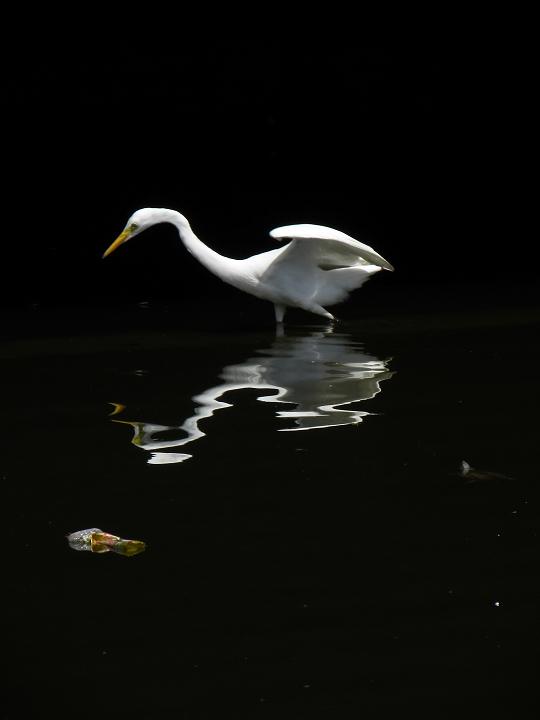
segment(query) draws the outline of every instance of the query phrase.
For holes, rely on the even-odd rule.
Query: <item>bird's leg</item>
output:
[[[280,324],[283,323],[284,317],[286,310],[286,306],[279,304],[275,303],[274,306],[275,313],[276,323]]]

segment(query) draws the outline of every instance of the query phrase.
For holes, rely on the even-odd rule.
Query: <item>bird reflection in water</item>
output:
[[[257,399],[262,402],[276,404],[288,409],[276,409],[276,416],[283,425],[277,431],[301,431],[357,424],[372,413],[352,406],[371,399],[381,391],[380,383],[394,375],[387,367],[387,362],[364,352],[361,344],[345,333],[334,333],[330,328],[324,331],[278,336],[270,347],[254,351],[256,355],[240,363],[225,366],[220,375],[221,382],[191,398],[197,404],[192,415],[179,425],[174,426],[116,418],[126,409],[124,405],[114,403],[114,422],[132,425],[134,432],[132,444],[150,453],[148,464],[179,463],[193,456],[178,450],[206,435],[211,430],[205,422],[205,430],[201,429],[201,421],[211,418],[216,411],[234,406],[235,392],[249,389],[263,392]],[[181,436],[171,440],[171,433]]]

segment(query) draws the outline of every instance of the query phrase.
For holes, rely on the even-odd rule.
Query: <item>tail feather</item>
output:
[[[315,297],[316,302],[322,305],[331,305],[344,301],[352,291],[359,288],[374,274],[381,271],[381,267],[374,265],[357,265],[350,267],[333,269],[327,271],[323,271],[323,279]]]

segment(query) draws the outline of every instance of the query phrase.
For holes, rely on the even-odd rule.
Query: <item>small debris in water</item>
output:
[[[125,539],[105,532],[97,528],[91,528],[89,529],[75,532],[68,535],[67,539],[71,548],[78,551],[87,551],[95,553],[103,553],[111,551],[115,553],[129,557],[143,552],[147,547],[143,541]]]
[[[480,470],[475,469],[466,461],[462,459],[460,466],[460,475],[466,478],[468,483],[482,482],[494,480],[513,480],[514,478],[497,472]]]

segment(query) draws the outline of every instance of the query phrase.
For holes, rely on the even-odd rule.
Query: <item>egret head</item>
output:
[[[124,229],[112,244],[106,250],[102,257],[105,258],[120,246],[136,235],[140,233],[149,227],[159,222],[163,221],[162,215],[163,211],[156,208],[144,208],[138,210],[131,215]]]

